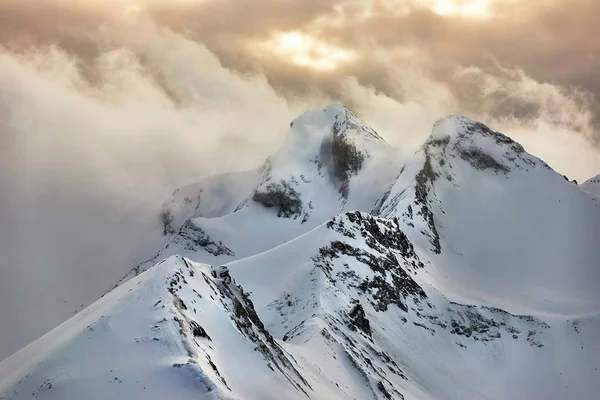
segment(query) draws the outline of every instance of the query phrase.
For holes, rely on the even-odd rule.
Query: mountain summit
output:
[[[346,107],[340,104],[333,104],[326,107],[307,112],[290,123],[291,129],[280,151],[268,159],[262,167],[258,184],[252,196],[252,200],[268,208],[275,208],[279,216],[309,219],[314,203],[326,203],[330,206],[343,207],[349,199],[354,180],[361,174],[369,174],[373,156],[381,156],[385,153],[389,154],[391,148],[374,130],[370,128]]]
[[[596,244],[600,237],[600,217],[597,199],[551,169],[545,162],[527,153],[520,144],[480,123],[461,117],[452,116],[437,122],[431,135],[413,160],[409,161],[394,185],[382,196],[375,211],[380,216],[387,218],[397,217],[404,224],[403,228],[420,247],[429,247],[429,276],[433,285],[453,300],[500,307],[518,313],[556,313],[563,314],[600,312],[596,286],[600,279],[600,249]]]
[[[595,399],[600,389],[600,358],[596,350],[600,329],[600,299],[596,291],[600,282],[600,200],[590,189],[594,181],[581,187],[565,179],[510,138],[468,118],[453,116],[438,121],[421,149],[405,164],[397,164],[392,148],[344,105],[335,104],[307,112],[293,121],[283,147],[255,171],[215,176],[176,191],[162,209],[163,230],[171,242],[148,262],[135,267],[115,289],[65,323],[0,364],[0,399],[104,399],[108,398],[239,399]]]

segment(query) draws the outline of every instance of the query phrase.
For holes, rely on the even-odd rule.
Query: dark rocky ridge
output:
[[[256,346],[256,351],[260,352],[271,371],[281,374],[297,391],[310,398],[308,391],[312,391],[311,387],[299,371],[295,360],[283,349],[266,328],[258,315],[248,294],[242,288],[234,282],[228,283],[216,280],[202,272],[202,277],[212,293],[210,297],[221,303],[225,310],[230,313],[230,317],[239,332],[250,342]],[[203,353],[214,371],[225,386],[230,390],[225,379],[219,371],[218,367],[211,359],[205,348],[203,341],[211,342],[213,340],[206,331],[194,318],[196,314],[196,308],[191,313],[191,307],[185,304],[179,294],[180,290],[185,290],[188,283],[186,275],[192,278],[195,274],[194,267],[184,260],[185,268],[181,268],[166,280],[173,298],[173,302],[179,314],[173,318],[179,326],[179,331],[189,355],[189,362],[185,364],[177,364],[173,366],[179,368],[186,366],[198,368],[196,359]],[[199,293],[195,292],[197,296],[202,297]]]
[[[313,259],[316,266],[322,269],[326,276],[331,280],[343,279],[350,287],[354,287],[370,296],[372,305],[376,311],[386,311],[390,305],[394,304],[403,311],[408,311],[406,299],[410,297],[415,298],[426,298],[425,292],[407,273],[398,260],[401,259],[404,266],[415,270],[423,267],[410,242],[406,236],[393,221],[378,218],[357,212],[358,213],[347,213],[342,217],[332,219],[327,225],[331,229],[335,230],[346,236],[362,237],[370,251],[360,248],[338,240],[332,241],[329,245],[321,247]],[[350,271],[342,271],[334,276],[332,267],[334,260],[342,256],[351,257],[357,261],[368,266],[374,274],[373,278],[361,279]]]
[[[297,217],[301,215],[303,209],[300,195],[289,182],[282,180],[278,183],[269,183],[266,187],[264,191],[256,190],[253,195],[252,200],[259,203],[268,208],[275,207],[278,211],[278,217],[282,217],[286,218]]]

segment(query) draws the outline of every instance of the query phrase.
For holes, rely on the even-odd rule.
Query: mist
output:
[[[465,114],[509,135],[560,172],[580,181],[600,172],[600,153],[594,145],[594,115],[588,95],[580,90],[538,81],[519,68],[496,62],[491,70],[468,64],[453,67],[450,80],[440,80],[425,71],[430,59],[420,52],[389,52],[376,43],[363,43],[359,52],[377,66],[377,81],[368,81],[360,69],[317,73],[304,67],[282,65],[285,60],[257,58],[235,60],[211,41],[160,22],[149,13],[111,13],[107,5],[82,6],[66,14],[53,12],[50,3],[40,1],[43,11],[25,13],[24,2],[1,1],[2,11],[12,10],[12,24],[0,30],[0,276],[0,360],[62,322],[112,287],[129,269],[153,255],[164,243],[159,217],[160,206],[176,188],[214,174],[255,168],[283,142],[291,120],[307,109],[335,101],[345,102],[396,149],[400,160],[410,157],[430,134],[433,122],[447,114]],[[59,29],[62,23],[72,29]]]
[[[155,56],[170,90],[168,95],[140,64],[137,56],[124,48],[101,54],[95,61],[98,80],[93,85],[83,78],[74,58],[55,46],[24,54],[17,54],[4,50],[0,56],[0,138],[1,143],[0,195],[0,321],[0,358],[7,356],[98,298],[134,265],[150,257],[163,245],[158,209],[176,188],[215,173],[253,168],[277,148],[290,121],[304,106],[295,108],[276,94],[261,77],[244,77],[221,67],[217,59],[202,46],[168,33],[148,38],[149,50],[147,56]]]

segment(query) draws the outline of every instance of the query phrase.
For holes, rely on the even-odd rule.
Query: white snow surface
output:
[[[0,399],[355,399],[596,399],[600,390],[600,293],[600,212],[593,179],[580,186],[566,180],[511,139],[467,118],[452,116],[439,121],[422,149],[403,165],[397,164],[388,145],[343,105],[335,104],[308,112],[295,120],[282,150],[267,160],[260,170],[217,176],[179,190],[164,204],[165,234],[171,241],[155,258],[134,268],[114,290],[48,334],[0,363]],[[210,277],[211,266],[226,264],[234,281],[230,283]]]
[[[592,178],[591,178],[582,184],[581,187],[583,190],[594,195],[599,196],[600,196],[600,175],[598,175]]]
[[[381,207],[382,216],[396,216],[403,220],[413,240],[427,246],[423,239],[435,236],[419,215],[424,203],[414,203],[417,170],[431,171],[429,175],[420,178],[427,193],[426,208],[430,210],[440,239],[441,254],[427,254],[431,266],[427,271],[432,284],[451,299],[468,303],[492,305],[517,313],[537,313],[569,315],[584,315],[600,313],[600,262],[600,199],[590,195],[552,170],[542,161],[526,153],[520,145],[480,124],[463,117],[449,117],[437,123],[431,136],[415,159],[408,164]],[[407,208],[411,203],[415,219],[408,217]]]

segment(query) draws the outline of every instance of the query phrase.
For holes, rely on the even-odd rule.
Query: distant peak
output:
[[[516,144],[515,150],[519,153],[523,151],[522,147],[511,138],[499,132],[494,131],[486,125],[482,123],[463,116],[451,115],[440,119],[434,125],[432,133],[426,144],[432,142],[436,142],[445,139],[463,139],[472,136],[477,136],[486,137],[494,140],[499,145]]]
[[[370,127],[350,109],[346,106],[340,103],[332,103],[323,107],[317,108],[307,111],[299,116],[290,123],[293,135],[294,133],[308,136],[313,135],[318,132],[323,136],[329,136],[342,135],[351,132],[355,135],[388,145],[383,139],[375,130]]]
[[[425,152],[431,155],[437,154],[437,158],[442,166],[447,162],[451,164],[456,157],[468,162],[473,167],[479,170],[492,170],[498,173],[506,174],[514,169],[523,170],[528,170],[538,164],[548,168],[547,164],[535,157],[527,153],[521,145],[509,137],[491,129],[486,125],[463,116],[451,115],[438,120],[434,125],[432,133],[424,145]]]
[[[456,129],[462,126],[465,127],[476,122],[464,116],[456,115],[448,115],[441,118],[434,123],[433,130],[434,135],[438,130],[447,130],[448,128],[452,128]]]
[[[313,109],[306,111],[297,117],[289,124],[292,129],[296,129],[299,127],[318,124],[319,125],[333,124],[334,121],[345,114],[344,110],[345,106],[340,103],[332,103],[323,107]]]

